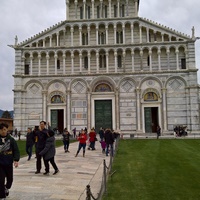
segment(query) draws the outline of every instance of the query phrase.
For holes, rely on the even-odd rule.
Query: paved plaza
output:
[[[86,196],[86,186],[90,183],[92,194],[97,197],[101,184],[102,177],[103,173],[103,160],[106,159],[106,164],[109,165],[109,158],[102,154],[100,143],[97,140],[96,145],[96,151],[86,150],[85,158],[82,155],[82,149],[79,154],[78,157],[74,157],[78,147],[78,142],[71,143],[69,149],[70,153],[65,153],[63,147],[64,146],[57,148],[55,160],[61,173],[54,175],[51,174],[55,171],[50,167],[50,175],[48,176],[43,175],[44,169],[44,164],[40,174],[35,174],[36,168],[36,160],[34,155],[30,161],[27,161],[27,157],[21,158],[18,168],[14,169],[14,180],[12,188],[10,190],[10,196],[6,199],[15,200],[46,200],[44,199],[53,200],[85,200]]]

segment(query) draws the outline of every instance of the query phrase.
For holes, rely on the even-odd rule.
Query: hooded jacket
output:
[[[48,137],[46,141],[44,149],[39,153],[39,154],[43,156],[45,160],[48,160],[55,156],[56,151],[55,148],[55,138],[53,135],[52,137]]]

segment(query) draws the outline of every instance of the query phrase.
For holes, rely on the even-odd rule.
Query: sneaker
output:
[[[55,175],[60,172],[58,171],[60,170],[54,170],[56,171],[52,174]]]
[[[35,174],[39,174],[40,172],[41,171],[36,171]]]
[[[5,195],[8,196],[9,196],[9,191],[5,186]]]
[[[48,177],[49,173],[50,172],[46,172],[44,173],[43,174],[43,175],[47,175]]]

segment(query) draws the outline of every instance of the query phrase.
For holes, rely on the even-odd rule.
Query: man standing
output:
[[[1,123],[0,126],[0,199],[5,199],[9,194],[9,189],[11,188],[13,181],[13,163],[15,167],[18,167],[18,162],[20,158],[20,154],[17,143],[14,138],[9,135],[11,134],[8,134],[8,125],[4,123]],[[6,183],[5,185],[5,181],[6,179]]]
[[[105,134],[106,149],[106,156],[108,156],[109,150],[110,147],[110,155],[113,156],[113,150],[114,136],[111,130],[110,129],[106,129]]]
[[[44,149],[47,137],[48,130],[44,127],[46,127],[46,123],[45,121],[41,121],[40,124],[39,129],[40,130],[36,131],[35,135],[38,139],[36,147],[36,170],[35,174],[39,174],[42,167],[42,165],[41,161],[42,157],[39,153]],[[44,162],[44,159],[43,160]]]
[[[32,131],[31,128],[29,128],[27,129],[26,140],[26,150],[28,157],[28,162],[31,158],[32,154],[32,148],[34,144],[34,136]]]
[[[99,131],[99,135],[102,142],[104,138],[104,129],[101,127]]]

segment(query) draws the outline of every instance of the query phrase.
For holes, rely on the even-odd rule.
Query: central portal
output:
[[[103,128],[108,128],[112,129],[112,100],[95,100],[95,128],[96,132],[98,132],[101,126]]]
[[[158,107],[146,107],[144,108],[145,122],[145,132],[148,133],[155,133],[157,129],[158,124],[159,126],[158,115]]]
[[[54,130],[59,131],[57,132],[62,133],[64,128],[64,110],[62,109],[52,109],[51,112],[51,128]]]

